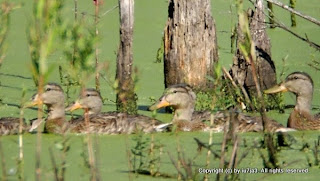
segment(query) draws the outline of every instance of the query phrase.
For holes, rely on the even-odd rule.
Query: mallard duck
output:
[[[20,118],[12,117],[2,117],[4,118],[0,118],[0,135],[10,135],[17,134],[19,133],[20,125]],[[22,121],[22,133],[27,132],[33,127],[36,127],[36,125],[39,121],[36,120],[38,119],[32,119],[28,122],[30,122],[30,124],[28,124],[24,121],[26,120],[24,118]],[[27,104],[23,106],[26,107],[28,107],[28,104]]]
[[[64,104],[65,98],[63,90],[60,85],[59,85],[55,83],[48,83],[48,84],[44,86],[44,92],[41,94],[36,94],[32,97],[32,101],[31,106],[33,106],[45,104],[47,107],[48,116],[47,117],[44,121],[45,121],[45,132],[52,133],[63,133],[66,125],[65,122],[65,111]],[[32,128],[28,131],[32,131],[34,130],[40,125],[43,120],[38,120],[36,124],[32,126]]]
[[[9,117],[2,117],[4,118],[0,118],[0,135],[5,135],[18,134],[19,132],[20,120],[19,118]],[[30,129],[30,126],[23,121],[22,128],[22,132],[24,132]]]
[[[85,91],[81,94],[86,99],[81,99],[73,105],[70,109],[70,111],[81,107],[78,106],[85,106],[89,105],[88,109],[89,123],[86,123],[84,117],[76,118],[66,122],[64,103],[65,99],[63,91],[61,87],[57,84],[53,83],[49,83],[44,87],[44,91],[41,95],[37,94],[34,96],[32,105],[46,104],[48,111],[48,115],[45,121],[45,132],[52,133],[63,133],[67,132],[74,133],[91,133],[108,134],[131,133],[138,131],[149,132],[162,128],[162,124],[158,127],[152,127],[152,119],[148,117],[144,116],[137,116],[129,115],[122,113],[116,113],[116,112],[105,114],[99,114],[102,104],[101,97],[98,92],[93,90]],[[96,101],[95,98],[100,99],[100,101]],[[32,128],[35,129],[36,127]]]
[[[223,131],[226,125],[227,120],[231,117],[237,121],[235,130],[238,132],[248,132],[250,131],[259,132],[263,130],[262,121],[260,117],[255,117],[246,115],[238,111],[231,110],[223,111],[218,112],[213,115],[214,121],[213,129],[206,124],[202,121],[206,121],[210,120],[211,113],[210,111],[194,112],[196,98],[196,94],[192,90],[190,86],[186,84],[176,84],[178,85],[173,85],[167,88],[157,102],[150,107],[149,110],[154,110],[165,107],[170,106],[174,109],[174,115],[172,121],[173,124],[176,124],[178,129],[184,131],[192,131],[201,130],[205,131],[211,129],[214,131],[219,132]],[[278,123],[272,120],[270,120],[271,123],[267,130],[271,132],[285,131],[289,131],[285,127]],[[236,116],[232,116],[233,113]]]
[[[143,132],[147,133],[164,130],[170,124],[164,124],[161,122],[152,118],[142,115],[132,115],[125,113],[111,112],[101,113],[102,104],[102,100],[99,92],[94,89],[84,89],[81,93],[79,98],[74,104],[67,108],[70,112],[80,108],[86,110],[85,114],[89,117],[89,129],[86,129],[85,118],[81,117],[70,121],[71,126],[70,127],[72,131],[79,132],[83,130],[92,133],[117,134],[129,134],[137,132]]]
[[[320,130],[320,115],[313,116],[311,113],[311,105],[313,94],[313,81],[311,77],[307,73],[301,72],[294,72],[289,74],[283,82],[263,92],[267,94],[272,94],[280,92],[286,92],[288,91],[294,93],[296,96],[296,104],[293,111],[292,111],[288,120],[288,127],[293,128],[299,130]]]

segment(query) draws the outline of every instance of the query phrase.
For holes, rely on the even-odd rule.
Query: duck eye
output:
[[[51,88],[46,88],[46,91],[51,91]]]
[[[295,81],[297,79],[299,78],[296,76],[294,76]]]
[[[176,89],[175,91],[174,89],[173,93],[177,93]]]
[[[90,94],[86,94],[87,97],[90,97]]]

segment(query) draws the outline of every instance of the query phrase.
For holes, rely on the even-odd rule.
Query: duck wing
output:
[[[69,122],[70,126],[69,127],[70,132],[81,133],[88,133],[109,134],[129,134],[139,132],[141,131],[147,133],[166,130],[166,128],[171,124],[164,124],[160,121],[154,119],[143,115],[131,115],[126,113],[110,112],[89,116],[89,124],[85,122],[84,117],[79,117],[81,118],[74,119]]]
[[[2,117],[4,118],[0,118],[0,135],[7,135],[18,134],[19,132],[20,120],[19,118],[7,117]],[[28,126],[25,123],[23,119],[22,131],[24,131],[28,130]]]

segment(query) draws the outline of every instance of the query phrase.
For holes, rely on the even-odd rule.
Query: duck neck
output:
[[[48,106],[48,118],[49,120],[52,119],[65,118],[65,112],[64,105],[62,104],[56,104]]]
[[[101,112],[101,108],[94,107],[96,108],[91,108],[88,112],[89,115],[96,115],[100,113]]]
[[[311,107],[312,97],[312,93],[308,93],[310,94],[305,94],[297,95],[295,109],[300,112],[310,113]]]
[[[186,106],[188,107],[175,109],[173,121],[180,120],[191,121],[194,110],[194,106],[193,104],[191,105]]]

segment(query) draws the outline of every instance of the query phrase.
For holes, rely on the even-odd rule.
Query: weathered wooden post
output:
[[[118,90],[116,98],[117,106],[117,111],[124,112],[132,113],[136,113],[137,111],[136,96],[134,92],[134,83],[132,77],[133,54],[132,51],[133,32],[134,18],[134,0],[119,0],[120,24],[120,43],[117,58],[116,79],[118,82]]]
[[[164,33],[164,63],[165,85],[167,87],[173,84],[182,83],[188,83],[196,89],[201,90],[205,89],[208,85],[207,75],[213,76],[213,69],[214,63],[218,61],[217,42],[215,26],[214,20],[211,14],[211,7],[210,0],[199,0],[195,1],[185,0],[169,0],[168,11],[168,18]]]
[[[249,26],[252,39],[255,43],[256,55],[256,61],[255,63],[257,71],[257,74],[262,91],[263,90],[272,86],[276,84],[276,71],[274,63],[271,57],[271,46],[270,41],[266,32],[266,28],[265,21],[263,0],[257,0],[255,4],[255,10],[248,10]],[[238,30],[237,51],[234,58],[232,69],[232,76],[237,80],[239,84],[246,88],[246,89],[251,96],[255,94],[256,90],[254,81],[252,75],[250,66],[244,57],[239,48],[239,43],[244,41],[245,38],[239,27]]]

